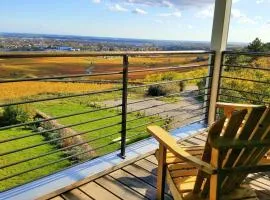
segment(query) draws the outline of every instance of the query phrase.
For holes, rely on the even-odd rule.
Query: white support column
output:
[[[222,51],[226,50],[230,20],[231,10],[232,4],[232,0],[215,0],[215,7],[213,23],[212,31],[211,46],[211,50],[215,51],[216,53],[214,61],[213,75],[212,80],[210,83],[211,85],[211,93],[209,106],[208,119],[208,124],[212,124],[214,122],[215,118],[215,107],[217,99],[218,91],[218,86],[220,78],[220,74],[222,58]]]

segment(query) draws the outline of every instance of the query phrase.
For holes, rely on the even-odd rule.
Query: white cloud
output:
[[[181,17],[182,15],[180,11],[175,11],[177,12],[168,13],[164,13],[158,14],[158,16],[163,17]]]
[[[238,23],[245,24],[254,24],[258,23],[255,21],[258,20],[258,16],[253,19],[249,17],[245,14],[243,13],[238,9],[232,9],[231,12],[231,17],[237,20]],[[214,14],[214,5],[211,5],[199,11],[196,15],[197,17],[202,18],[212,18]]]
[[[256,3],[259,4],[264,3],[264,0],[256,0]]]
[[[173,8],[174,6],[174,4],[172,2],[165,0],[163,1],[162,2],[165,7]]]
[[[232,18],[238,19],[237,20],[237,22],[243,24],[256,24],[256,21],[253,19],[249,17],[245,14],[243,13],[238,9],[232,9],[231,14]]]
[[[132,10],[132,13],[137,14],[145,15],[148,13],[144,10],[139,8],[134,8],[136,9]]]
[[[214,4],[210,5],[201,10],[197,13],[196,14],[195,16],[199,18],[212,18],[214,14],[214,5],[212,5]]]
[[[101,3],[101,0],[92,0],[93,3]]]
[[[259,4],[266,3],[270,3],[270,0],[256,0],[256,3]]]
[[[233,3],[237,3],[241,0],[233,0]]]
[[[208,5],[214,3],[214,0],[177,0],[113,0],[115,1],[119,1],[128,3],[144,5],[153,6],[167,7],[169,6],[178,7],[189,6],[196,7],[200,7],[206,5]]]
[[[241,16],[243,17],[239,18],[238,22],[244,24],[256,24],[256,21],[246,16]]]
[[[260,26],[259,30],[261,30],[257,32],[257,36],[268,42],[269,42],[269,38],[270,26],[270,20],[269,20],[266,22],[261,26]]]
[[[242,14],[240,10],[238,9],[232,9],[231,14],[231,16],[234,18],[238,18],[242,17]]]
[[[159,24],[163,24],[165,22],[161,20],[154,20],[155,22]]]
[[[109,10],[116,12],[125,12],[129,10],[125,8],[118,4],[113,4],[115,5],[111,5],[109,8]]]
[[[254,20],[259,21],[260,21],[264,18],[261,16],[256,16],[255,15]]]
[[[188,25],[187,28],[189,29],[193,29],[193,26],[192,25]]]

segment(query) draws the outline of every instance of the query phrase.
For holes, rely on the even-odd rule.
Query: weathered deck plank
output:
[[[62,197],[58,196],[55,197],[50,199],[51,200],[64,200]]]
[[[114,194],[123,199],[137,200],[146,199],[144,196],[133,190],[128,187],[120,182],[107,175],[105,176],[100,178],[95,181],[106,188]]]
[[[143,181],[156,188],[157,177],[150,172],[146,170],[140,166],[136,165],[137,164],[133,164],[125,167],[122,169],[129,173]],[[170,195],[170,193],[168,188],[166,185],[165,189],[165,193],[168,195]]]
[[[90,200],[94,199],[90,197],[78,189],[74,189],[72,190],[64,193],[60,196],[62,197],[66,200]]]
[[[206,142],[206,135],[201,135],[203,134],[194,136],[194,138],[200,139],[201,140],[205,142]]]
[[[154,187],[156,187],[156,176],[155,176],[147,171],[141,168],[140,167],[133,164],[131,165],[129,165],[123,168],[123,170],[134,176],[143,181]]]
[[[154,175],[157,175],[157,165],[145,159],[142,159],[138,161],[134,163],[134,164],[139,166],[143,168]]]
[[[119,198],[107,190],[96,183],[95,182],[91,182],[87,184],[80,187],[80,189],[90,196],[94,199],[99,200],[109,200],[107,199],[113,200],[117,200],[121,199]]]
[[[109,175],[111,176],[127,186],[150,199],[154,199],[156,191],[154,187],[150,186],[150,185],[145,183],[134,176],[133,176],[122,170],[118,170],[114,172]]]
[[[189,138],[187,141],[187,142],[192,143],[195,145],[204,145],[205,143],[206,142],[202,140],[194,137],[193,138]]]
[[[154,155],[152,155],[145,158],[145,159],[149,161],[150,162],[151,162],[156,165],[158,165],[158,161],[156,159]]]
[[[102,176],[95,179],[84,185],[79,187],[79,189],[71,190],[56,197],[51,200],[76,199],[82,199],[83,196],[86,195],[84,199],[106,199],[104,200],[113,199],[129,199],[133,200],[146,199],[156,199],[156,181],[157,165],[157,161],[154,155],[150,155],[140,159],[111,173]],[[260,200],[270,200],[270,181],[269,174],[265,173],[258,173],[254,174],[251,174],[246,180],[250,185],[256,192]],[[207,135],[204,133],[184,140],[181,144],[186,146],[197,145],[203,145]],[[165,199],[172,199],[168,191]]]

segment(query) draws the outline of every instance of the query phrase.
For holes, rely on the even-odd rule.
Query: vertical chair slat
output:
[[[209,130],[208,136],[209,134],[218,136],[222,130],[223,129],[226,118],[224,117],[213,124]],[[196,179],[196,180],[193,192],[195,193],[199,193],[201,190],[202,185],[205,178],[206,178],[205,173],[204,173],[200,170],[199,169],[198,175]],[[205,144],[204,154],[203,152],[202,160],[206,162],[210,163],[211,159],[211,149],[212,149],[209,143],[207,141]]]
[[[212,200],[219,200],[221,195],[221,187],[222,179],[221,174],[218,173],[216,174],[211,175],[210,180],[210,185],[209,198]],[[211,154],[211,165],[218,169],[220,169],[222,165],[222,156],[221,152],[217,149],[214,149],[213,147]]]
[[[240,156],[235,162],[233,165],[235,167],[243,165],[248,165],[252,166],[257,164],[267,152],[270,148],[263,148],[265,147],[260,148],[256,147],[258,148],[244,148]],[[250,139],[253,140],[258,140],[269,139],[270,137],[270,130],[269,132],[270,126],[270,108],[267,108],[256,127],[252,134]],[[226,192],[230,191],[235,185],[239,184],[244,180],[247,175],[247,173],[242,173],[244,174],[238,174],[233,176],[229,176],[229,179],[234,183],[232,184],[226,184],[226,186],[224,189],[225,193]]]
[[[157,179],[157,199],[159,200],[163,200],[164,198],[165,183],[166,171],[166,158],[167,150],[164,145],[160,144],[159,147],[159,157],[158,162]]]
[[[245,110],[241,110],[233,113],[231,115],[224,131],[224,135],[223,136],[224,138],[233,139],[235,138],[238,131],[241,125],[243,120],[245,117],[247,113],[247,112],[246,108]],[[210,180],[208,179],[204,185],[202,192],[202,196],[206,197],[208,195],[210,187]],[[219,151],[220,156],[216,156],[223,162],[229,152],[229,150],[228,149],[224,150],[225,149]],[[220,137],[221,131],[219,128],[220,131],[214,134],[212,134],[214,133],[209,131],[209,139],[213,139]],[[220,183],[223,181],[221,177],[218,177],[219,183]],[[214,148],[212,148],[212,151],[214,151]],[[212,156],[214,155],[211,155],[211,159],[212,161]],[[213,127],[210,128],[213,129]]]
[[[264,112],[266,108],[265,106],[261,106],[259,107],[255,107],[251,110],[249,111],[248,116],[242,129],[238,137],[238,139],[243,140],[247,140],[251,137],[251,133],[252,133],[261,117]],[[238,149],[232,149],[230,153],[230,156],[224,161],[223,166],[223,167],[228,168],[233,167],[234,164],[239,157],[241,157],[242,153],[244,150]],[[232,181],[232,177],[226,177],[226,178],[223,183],[224,187],[225,186],[230,184],[229,181],[231,182]]]

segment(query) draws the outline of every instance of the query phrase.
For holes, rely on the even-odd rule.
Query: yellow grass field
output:
[[[35,95],[44,94],[49,94],[70,93],[75,93],[84,92],[97,91],[109,89],[113,87],[113,84],[103,84],[75,83],[71,83],[49,82],[44,82],[33,81],[29,82],[24,82],[4,83],[0,84],[0,101],[5,100],[12,100]]]
[[[92,73],[105,73],[118,71],[122,71],[122,57],[105,57],[101,56],[99,57],[63,57],[59,58],[55,57],[49,58],[45,57],[41,58],[28,58],[6,59],[0,59],[0,68],[1,72],[0,77],[6,79],[13,78],[34,77],[53,76],[57,75],[78,74],[84,74],[90,69]],[[129,57],[130,70],[134,70],[151,68],[182,65],[200,64],[204,64],[208,61],[196,62],[196,56],[184,56],[186,57],[178,56],[169,56],[141,57]],[[113,77],[103,77],[105,79],[109,79]],[[141,73],[140,77],[142,78],[145,76]]]
[[[122,57],[101,56],[99,57],[57,57],[27,58],[5,59],[0,59],[0,79],[12,79],[37,77],[66,75],[87,74],[89,69],[91,74],[99,73],[122,72]],[[25,82],[3,83],[0,84],[0,101],[9,100],[14,100],[31,96],[42,94],[78,93],[79,92],[94,91],[112,88],[114,84],[72,83],[47,82],[30,81],[32,82]],[[205,57],[206,61],[197,61],[197,56],[192,55],[186,56],[158,56],[150,57],[142,56],[129,58],[130,71],[129,75],[129,79],[136,80],[144,80],[147,75],[161,73],[157,71],[149,71],[145,72],[143,69],[188,65],[194,65],[207,64],[207,56]],[[98,76],[70,79],[75,81],[83,79],[88,80],[102,79],[103,80],[122,80],[122,74],[116,74],[114,75],[110,75]],[[184,67],[174,71],[185,72],[190,71],[190,68],[186,69]],[[130,72],[133,70],[142,70],[141,72]]]

